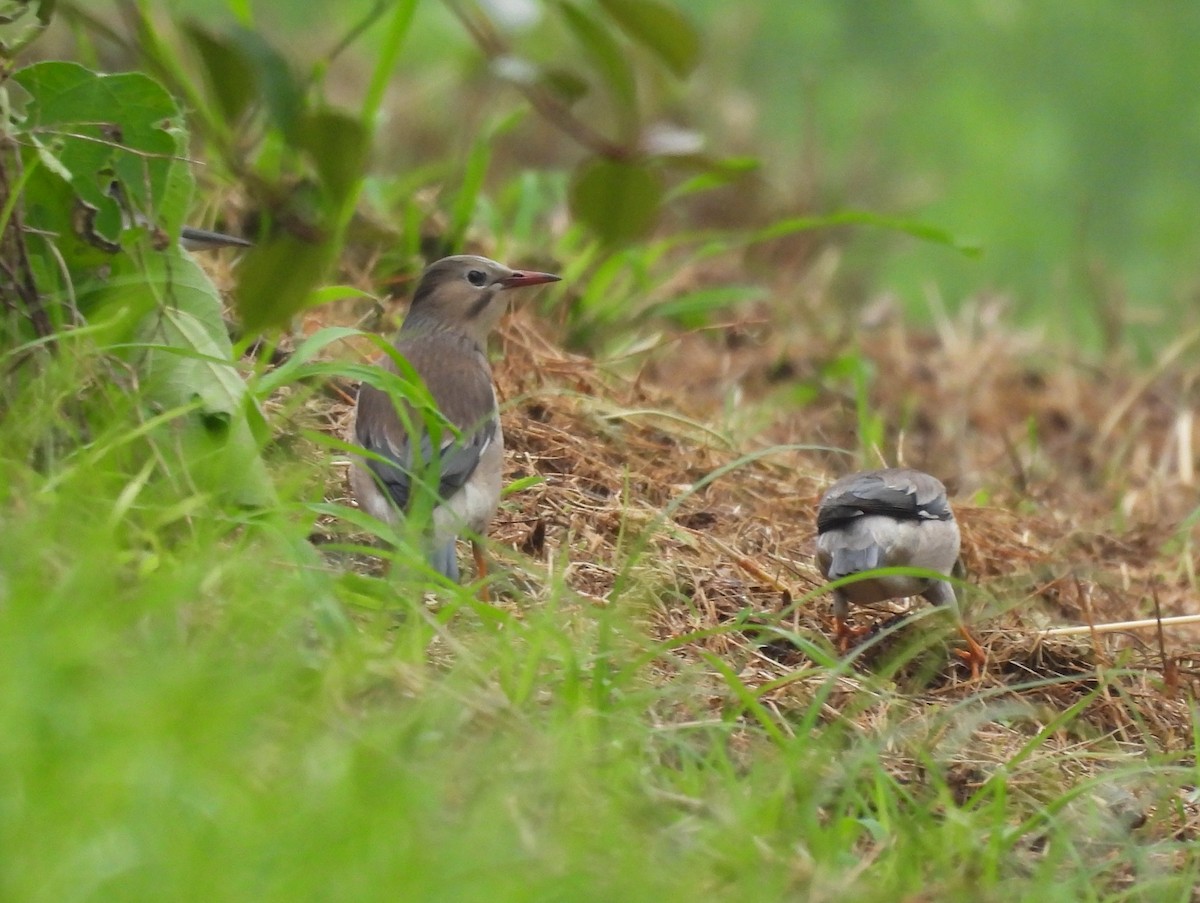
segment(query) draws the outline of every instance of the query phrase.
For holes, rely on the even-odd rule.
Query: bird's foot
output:
[[[869,633],[871,628],[867,626],[850,627],[843,619],[835,617],[835,644],[839,654],[844,654],[849,651],[855,640]]]
[[[981,678],[987,659],[986,653],[965,626],[960,626],[959,631],[967,644],[967,648],[963,650],[956,650],[955,654],[970,667],[972,681],[976,681]]]

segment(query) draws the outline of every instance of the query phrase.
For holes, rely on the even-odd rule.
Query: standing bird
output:
[[[451,256],[433,263],[423,273],[393,347],[421,378],[441,414],[452,428],[444,428],[436,457],[437,499],[433,509],[428,551],[431,567],[454,581],[459,575],[455,544],[460,531],[483,535],[498,506],[501,492],[503,439],[486,345],[506,306],[506,290],[558,281],[561,277],[541,272],[517,271],[480,256]],[[419,477],[435,455],[422,411],[403,403],[403,416],[387,393],[364,383],[358,391],[353,429],[354,441],[376,457],[359,458],[351,470],[351,489],[360,507],[379,519],[397,525],[409,510],[414,472]],[[480,546],[473,542],[477,574],[482,577],[487,571]],[[382,366],[395,374],[396,366],[390,358]]]
[[[904,566],[921,568],[949,575],[958,561],[961,536],[942,483],[932,475],[912,469],[894,468],[855,473],[839,479],[822,496],[818,510],[817,564],[828,581],[875,569]],[[958,616],[957,597],[948,581],[908,575],[882,575],[840,586],[833,591],[837,647],[844,652],[857,632],[845,625],[850,603],[870,604],[889,599],[921,595],[935,605],[949,606]],[[959,619],[959,629],[969,648],[962,656],[970,665],[973,678],[977,678],[986,659],[986,654]]]

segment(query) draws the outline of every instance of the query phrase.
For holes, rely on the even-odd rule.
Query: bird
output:
[[[959,563],[960,532],[942,482],[926,472],[908,468],[888,468],[853,473],[835,481],[820,498],[817,516],[817,566],[829,581],[880,568],[908,566],[950,575]],[[850,603],[865,604],[920,595],[933,604],[948,607],[959,616],[956,593],[949,581],[911,575],[887,574],[848,583],[833,590],[836,642],[843,653],[857,632],[845,625]],[[959,617],[958,628],[968,646],[962,657],[969,664],[973,678],[978,678],[987,656]]]
[[[432,568],[454,582],[460,577],[455,548],[458,535],[470,531],[477,577],[486,577],[486,562],[476,537],[483,536],[497,509],[501,493],[504,443],[491,369],[486,352],[487,341],[505,309],[509,290],[559,281],[561,277],[549,273],[514,269],[482,256],[460,255],[440,259],[427,267],[418,281],[409,310],[393,343],[396,352],[422,380],[441,415],[453,429],[444,429],[434,464],[433,446],[425,416],[405,400],[398,406],[389,394],[365,382],[358,390],[352,427],[352,441],[370,454],[357,456],[350,471],[351,490],[360,508],[382,521],[398,526],[410,511],[415,473],[425,466],[437,466],[436,495],[424,551]],[[381,366],[396,374],[398,370],[390,357]]]

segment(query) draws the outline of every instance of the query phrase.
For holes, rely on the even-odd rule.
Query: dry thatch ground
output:
[[[1027,775],[1032,799],[1152,753],[1174,752],[1185,765],[1192,749],[1191,713],[1200,679],[1196,625],[1053,637],[1047,627],[1104,623],[1198,612],[1194,526],[1180,528],[1197,507],[1195,474],[1197,374],[1170,360],[1143,375],[1120,363],[1100,370],[1056,356],[1031,336],[1000,329],[996,311],[976,306],[924,333],[876,309],[850,339],[875,368],[868,407],[886,423],[886,445],[901,449],[902,463],[930,470],[947,482],[963,530],[969,621],[989,656],[987,672],[976,684],[947,649],[957,638],[944,619],[924,617],[904,626],[894,612],[855,610],[855,621],[881,627],[823,701],[822,720],[853,720],[862,731],[893,730],[889,767],[906,780],[920,778],[918,746],[935,733],[963,799],[1042,734]],[[640,600],[650,635],[677,645],[660,666],[665,681],[681,666],[705,671],[715,654],[787,726],[829,687],[830,602],[812,565],[815,501],[828,481],[863,464],[841,449],[856,449],[858,420],[851,392],[822,376],[823,365],[845,351],[848,340],[771,323],[769,314],[701,332],[669,336],[651,350],[604,366],[563,351],[529,312],[517,312],[503,327],[495,369],[504,411],[509,480],[538,475],[543,481],[510,497],[492,529],[499,564],[498,602],[518,614],[562,580],[584,604],[606,604],[616,584]],[[1155,837],[1200,838],[1200,797],[1186,788],[1168,805],[1140,802],[1136,786],[1121,786],[1101,807],[1129,829],[1156,808]],[[729,702],[720,678],[712,672],[712,695],[663,718],[687,718]],[[334,432],[345,429],[350,406],[336,401],[320,415]],[[851,701],[882,674],[896,692],[876,694],[875,704]],[[802,405],[787,398],[802,383],[819,386]],[[1083,710],[1069,725],[1055,726],[1055,717],[1077,703]],[[987,713],[1007,704],[1021,707],[1021,717],[994,718]],[[897,647],[924,643],[924,653],[895,657]],[[328,495],[347,502],[346,486],[338,483]],[[630,566],[630,551],[647,543]]]

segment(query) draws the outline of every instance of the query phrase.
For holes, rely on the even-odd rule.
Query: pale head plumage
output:
[[[451,328],[460,330],[482,346],[499,321],[506,303],[506,290],[558,281],[560,277],[548,273],[515,270],[488,258],[471,255],[459,255],[444,258],[432,264],[424,271],[416,289],[403,331]]]

